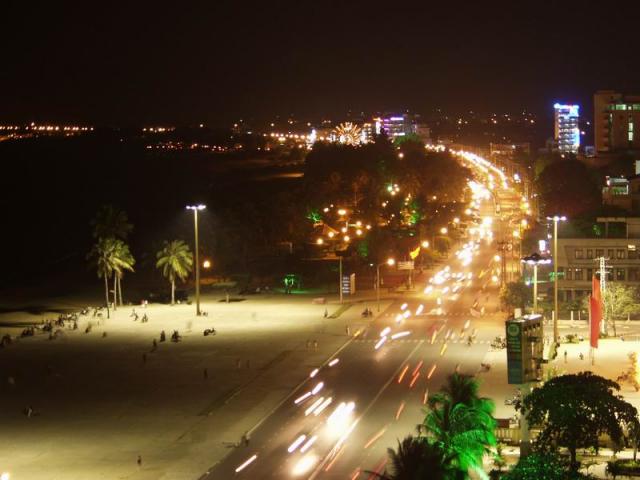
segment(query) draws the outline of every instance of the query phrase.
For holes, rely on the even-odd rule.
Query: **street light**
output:
[[[196,305],[196,315],[199,316],[201,315],[200,306],[200,272],[199,255],[198,232],[198,212],[205,209],[207,205],[200,204],[196,205],[189,205],[185,208],[193,211],[194,215],[194,225],[195,247],[195,262],[196,266],[195,275]]]
[[[551,259],[543,257],[538,253],[536,252],[521,259],[521,262],[533,266],[533,313],[535,314],[537,311],[537,271],[538,265],[548,264],[551,263]]]
[[[425,240],[421,242],[421,243],[422,248],[426,248],[425,249],[429,247],[429,241],[427,240]]]
[[[557,254],[557,244],[558,222],[567,220],[566,216],[560,216],[556,215],[552,217],[547,217],[546,216],[547,220],[552,220],[554,225],[554,231],[553,235],[554,243],[553,251],[554,279],[554,342],[558,345],[558,318],[559,314],[558,305],[558,278],[557,267],[558,263]]]
[[[393,258],[389,258],[386,262],[382,263],[376,265],[376,291],[377,307],[377,311],[380,312],[380,267],[384,265],[392,266],[395,264],[395,260]]]

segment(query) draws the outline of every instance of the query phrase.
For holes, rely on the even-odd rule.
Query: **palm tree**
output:
[[[456,469],[459,478],[467,478],[469,468],[481,472],[483,455],[490,452],[490,447],[497,445],[494,433],[496,423],[493,417],[494,405],[490,399],[478,397],[478,382],[472,377],[455,373],[448,377],[447,383],[443,389],[429,400],[429,410],[422,425],[418,428],[428,441],[433,442],[441,448],[452,467]]]
[[[182,240],[175,240],[170,242],[165,241],[163,249],[157,253],[157,260],[156,264],[157,268],[161,268],[164,277],[169,279],[171,286],[171,304],[175,305],[175,283],[177,278],[183,281],[188,276],[192,269],[193,265],[193,256],[189,249],[188,245]]]
[[[92,219],[91,224],[93,227],[93,237],[99,239],[113,237],[125,240],[134,227],[129,223],[127,214],[111,205],[103,205],[98,211],[94,219]]]
[[[128,245],[121,240],[116,239],[114,245],[114,266],[113,270],[114,276],[114,310],[118,299],[118,292],[119,294],[120,306],[124,305],[123,304],[121,282],[125,270],[134,271],[133,267],[135,264],[135,260],[131,253]]]
[[[467,478],[469,470],[482,471],[482,459],[484,454],[490,452],[490,447],[497,443],[493,431],[495,427],[495,420],[489,415],[474,407],[470,407],[463,404],[452,405],[444,404],[439,408],[431,410],[424,420],[421,430],[429,442],[436,444],[443,452],[451,467],[457,471],[456,478]]]
[[[450,478],[447,468],[447,462],[442,451],[436,444],[426,441],[426,439],[412,436],[407,436],[402,441],[398,441],[398,445],[397,450],[388,449],[389,458],[391,465],[391,473],[376,474],[381,480],[421,480],[425,479],[436,480],[443,480]]]
[[[90,251],[87,258],[91,260],[92,264],[96,267],[98,278],[103,278],[105,287],[105,301],[107,308],[109,304],[109,294],[108,281],[112,274],[114,269],[113,260],[115,245],[115,238],[99,238]]]
[[[448,401],[454,405],[460,403],[470,406],[475,406],[479,404],[489,404],[493,401],[486,397],[479,397],[479,385],[477,380],[472,376],[455,372],[447,377],[447,383],[441,389],[441,391],[433,395],[430,400],[432,404]]]

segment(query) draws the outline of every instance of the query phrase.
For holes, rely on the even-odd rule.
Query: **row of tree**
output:
[[[91,223],[93,228],[92,233],[96,241],[87,257],[96,269],[98,277],[104,279],[105,295],[105,302],[107,306],[112,302],[114,311],[119,303],[120,307],[124,303],[122,293],[122,279],[126,271],[134,272],[135,260],[126,241],[133,228],[126,213],[115,208],[109,204],[100,209]],[[171,284],[171,304],[175,304],[175,284],[178,279],[184,281],[193,268],[193,256],[187,244],[183,240],[164,241],[163,247],[156,255],[156,267],[161,269],[163,275]],[[113,280],[113,302],[109,297],[109,280]]]

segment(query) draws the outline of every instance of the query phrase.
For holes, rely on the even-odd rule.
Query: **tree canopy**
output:
[[[536,181],[536,189],[539,195],[544,212],[548,215],[563,214],[572,218],[584,213],[592,212],[598,210],[601,204],[601,194],[591,173],[583,162],[576,160],[564,160],[548,163]]]
[[[577,374],[565,375],[553,378],[527,395],[519,407],[522,413],[526,415],[530,425],[539,427],[541,430],[536,442],[536,448],[542,450],[561,447],[566,447],[570,452],[572,465],[576,467],[576,452],[578,448],[599,448],[598,437],[603,434],[609,435],[613,442],[620,444],[623,434],[623,428],[637,423],[637,410],[616,393],[621,387],[615,382],[588,372],[582,372]]]

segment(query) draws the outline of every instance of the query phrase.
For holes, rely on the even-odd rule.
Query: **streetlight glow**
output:
[[[429,246],[429,241],[425,240],[421,242],[422,249],[423,248],[428,248]]]

